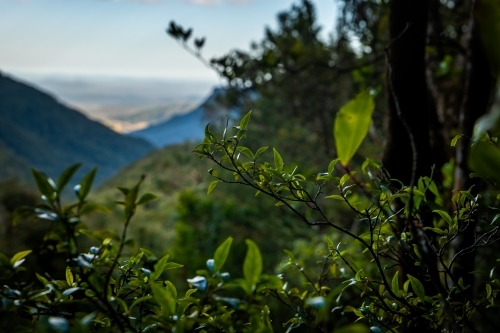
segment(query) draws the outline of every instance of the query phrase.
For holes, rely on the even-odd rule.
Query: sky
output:
[[[266,26],[276,28],[276,14],[289,8],[301,0],[0,0],[0,70],[4,73],[53,95],[60,101],[115,129],[122,128],[124,132],[138,127],[136,123],[123,123],[123,116],[160,108],[165,110],[162,118],[189,111],[191,106],[202,103],[211,93],[214,88],[224,86],[224,82],[216,73],[186,51],[164,32],[172,19],[186,28],[193,27],[195,37],[207,37],[202,56],[208,59],[225,54],[232,49],[249,50],[251,42],[262,40]],[[324,27],[322,37],[326,39],[333,30],[335,18],[335,0],[312,0],[317,10],[318,23]],[[153,123],[140,123],[145,126]]]
[[[216,74],[186,52],[171,38],[166,35],[165,30],[170,21],[174,20],[185,27],[193,27],[195,36],[207,36],[207,41],[203,53],[207,58],[217,55],[222,55],[233,48],[248,50],[251,41],[258,41],[262,38],[265,26],[276,26],[276,13],[289,8],[298,1],[286,0],[0,0],[0,70],[19,75],[44,75],[103,76],[217,82]],[[333,30],[335,11],[334,0],[315,0],[320,24],[325,27],[325,32]]]

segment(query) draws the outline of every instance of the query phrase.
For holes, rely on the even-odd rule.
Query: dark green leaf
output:
[[[77,164],[73,165],[63,171],[58,180],[57,185],[57,189],[60,194],[69,181],[73,176],[76,171],[81,167],[81,162]]]
[[[370,333],[370,329],[364,325],[359,323],[353,323],[355,324],[350,324],[348,325],[335,330],[335,333]]]
[[[153,284],[151,288],[153,293],[153,296],[156,302],[161,306],[164,316],[171,316],[175,314],[175,309],[176,303],[170,291],[158,285]]]
[[[148,259],[155,259],[156,257],[153,252],[150,251],[146,249],[142,248],[140,248],[140,251],[145,254]]]
[[[157,262],[154,266],[154,271],[151,273],[150,278],[151,281],[154,281],[159,278],[161,274],[164,270],[167,263],[167,261],[169,257],[169,255],[166,255]]]
[[[407,274],[408,277],[411,283],[413,289],[418,298],[423,302],[425,302],[425,291],[423,286],[421,282],[416,278],[409,274]]]
[[[137,205],[141,205],[146,204],[150,202],[158,199],[159,198],[155,195],[151,193],[144,193],[140,198],[137,203]]]
[[[80,216],[82,216],[91,212],[96,212],[105,213],[107,214],[111,212],[107,207],[99,204],[91,203],[86,203],[82,208],[79,213],[80,213]]]
[[[78,198],[82,201],[86,198],[91,189],[97,170],[97,167],[96,167],[90,171],[82,180],[80,183],[80,188],[78,194]]]
[[[51,184],[48,177],[39,171],[34,169],[31,169],[32,174],[34,178],[38,189],[40,193],[46,197],[49,201],[52,201],[55,197],[55,189]]]

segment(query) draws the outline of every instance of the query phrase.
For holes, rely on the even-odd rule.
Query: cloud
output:
[[[236,5],[240,5],[245,4],[250,2],[252,0],[187,0],[187,2],[199,6],[210,7],[219,6],[225,4]]]

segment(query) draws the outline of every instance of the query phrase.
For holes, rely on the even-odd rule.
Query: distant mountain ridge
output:
[[[151,126],[147,128],[129,133],[127,134],[132,137],[145,139],[154,145],[159,148],[174,144],[182,143],[188,141],[198,141],[204,139],[204,129],[206,125],[205,112],[208,107],[216,105],[216,98],[224,94],[227,90],[220,88],[216,88],[210,96],[198,107],[186,114],[175,116],[166,121],[156,125]]]
[[[62,170],[68,166],[80,162],[84,164],[79,176],[95,166],[100,168],[95,182],[99,182],[113,175],[121,168],[142,157],[155,148],[145,140],[121,135],[111,130],[105,126],[89,119],[79,112],[60,103],[55,98],[28,85],[17,81],[0,73],[0,143],[2,156],[7,156],[6,163],[10,161],[23,162],[30,166],[39,169],[52,177],[57,177]],[[2,159],[0,157],[0,168],[7,167],[1,165]]]

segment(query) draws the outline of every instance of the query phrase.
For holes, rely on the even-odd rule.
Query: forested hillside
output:
[[[66,166],[80,162],[84,165],[79,175],[83,175],[87,171],[96,166],[100,169],[97,179],[98,183],[111,176],[123,167],[145,155],[153,149],[152,145],[143,140],[124,136],[114,132],[100,123],[90,120],[79,112],[61,104],[53,97],[30,86],[0,74],[0,143],[7,154],[2,154],[3,158],[10,155],[15,159],[24,161],[27,166],[34,167],[53,177],[59,174]],[[11,170],[8,175],[13,175],[12,163],[7,160],[3,170]],[[30,169],[20,166],[19,175],[27,174]]]

